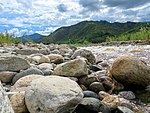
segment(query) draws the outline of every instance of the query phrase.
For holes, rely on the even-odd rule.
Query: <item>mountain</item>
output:
[[[38,42],[38,40],[42,39],[44,36],[37,33],[35,33],[31,35],[25,35],[21,37],[19,37],[22,41],[23,43],[28,42]]]
[[[106,38],[109,37],[115,37],[120,36],[120,35],[128,32],[135,28],[144,24],[145,23],[136,22],[132,22],[120,23],[118,22],[110,23],[106,21],[82,21],[84,22],[77,23],[77,24],[65,27],[62,27],[58,29],[52,33],[48,36],[46,36],[41,39],[40,38],[40,42],[42,42],[46,44],[53,43],[83,43],[87,42],[94,43],[98,43],[106,41]]]

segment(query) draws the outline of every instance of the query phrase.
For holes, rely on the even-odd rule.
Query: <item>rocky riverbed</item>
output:
[[[0,113],[71,113],[149,113],[150,109],[150,45],[130,45],[122,46],[124,45],[112,46],[101,46],[77,47],[65,45],[56,45],[52,44],[50,45],[36,44],[24,45],[21,44],[17,45],[2,45],[0,48],[0,79],[1,83],[0,92],[0,100],[1,98],[0,107]]]

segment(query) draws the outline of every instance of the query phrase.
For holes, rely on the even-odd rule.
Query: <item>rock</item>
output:
[[[48,56],[44,55],[43,54],[39,60],[39,63],[50,63],[50,60]]]
[[[88,91],[83,91],[84,97],[90,97],[97,98],[97,94],[95,92],[91,91],[86,90]]]
[[[102,67],[98,65],[92,65],[88,68],[93,71],[98,71],[102,70]]]
[[[54,70],[54,73],[52,74],[62,76],[75,77],[79,77],[85,75],[89,74],[88,73],[87,66],[85,61],[81,59],[75,59],[73,60],[72,60],[68,62],[63,63],[58,65],[57,66]]]
[[[14,111],[13,110],[10,102],[7,95],[6,96],[6,92],[5,92],[1,83],[0,81],[0,113],[14,113]]]
[[[9,56],[11,57],[0,57],[0,71],[18,71],[26,69],[30,67],[30,65],[28,61],[22,58],[14,56]]]
[[[41,62],[39,60],[41,59],[41,55],[38,55],[34,56],[30,59],[37,63]]]
[[[85,106],[83,107],[89,110],[99,112],[99,107],[100,109],[101,104],[100,100],[95,98],[90,97],[87,97],[83,98],[80,104],[80,105]]]
[[[16,82],[12,87],[11,90],[12,92],[19,91],[25,91],[26,87],[29,86],[30,83],[34,80],[45,76],[33,74],[29,76],[25,76],[21,78],[17,81]]]
[[[36,54],[39,53],[39,49],[33,49],[29,48],[31,49],[16,49],[12,52],[16,52],[17,54],[26,55]]]
[[[75,113],[111,113],[110,109],[104,104],[101,102],[99,102],[101,101],[95,98],[90,97],[86,97],[84,98],[83,98],[82,102],[79,104],[75,111]]]
[[[10,99],[11,104],[13,109],[15,113],[28,113],[27,106],[26,108],[25,101],[25,92],[23,93],[17,93],[11,96]]]
[[[73,59],[77,57],[78,56],[85,57],[88,61],[89,62],[92,64],[96,63],[96,59],[92,52],[88,50],[84,49],[79,49],[78,51],[77,49],[71,57]]]
[[[57,49],[53,50],[50,52],[53,54],[60,54],[60,51]]]
[[[126,107],[122,106],[118,106],[117,109],[117,113],[135,113],[133,111]]]
[[[12,81],[13,84],[19,79],[25,76],[27,76],[33,74],[44,75],[44,73],[40,70],[36,68],[31,68],[33,67],[30,68],[19,73],[15,75]]]
[[[104,91],[100,91],[98,94],[98,98],[101,100],[103,100],[105,97],[110,95],[110,94]]]
[[[120,56],[122,57],[118,57],[114,62],[110,70],[110,72],[115,79],[119,82],[126,86],[130,86],[130,88],[133,86],[141,86],[145,87],[149,85],[150,83],[150,70],[149,70],[147,65],[140,60],[136,58],[129,56]]]
[[[121,93],[120,91],[118,95],[128,100],[136,99],[135,98],[135,94],[131,91],[122,91]]]
[[[110,96],[107,96],[101,101],[108,106],[111,110],[115,110],[117,107],[121,105],[121,102],[118,96],[108,95]]]
[[[146,91],[150,92],[150,86],[149,84],[146,88]]]
[[[44,55],[46,55],[50,54],[50,50],[47,48],[43,48],[39,50],[39,54],[40,53]]]
[[[118,106],[124,106],[132,110],[133,112],[138,113],[143,113],[144,109],[139,107],[130,101],[115,95],[111,95],[107,96],[101,101],[108,106],[111,110],[113,110],[117,109]]]
[[[59,64],[63,62],[64,60],[63,56],[61,55],[55,54],[51,54],[47,56],[49,57],[51,63]]]
[[[46,70],[47,69],[52,70],[53,69],[53,65],[49,63],[43,63],[39,65],[38,64],[38,68],[41,70]]]
[[[68,78],[64,77],[54,76],[48,76],[34,80],[29,84],[31,85],[27,87],[25,97],[25,101],[29,112],[34,113],[70,113],[74,111],[74,110],[81,101],[83,97],[83,94],[81,89],[76,82],[73,81]]]
[[[69,47],[65,47],[61,46],[59,48],[60,53],[62,56],[66,56],[71,57],[73,53],[73,52]]]
[[[87,87],[89,87],[90,84],[94,82],[98,82],[99,81],[94,75],[90,74],[91,75],[84,76],[79,78],[79,84],[82,84],[86,86]]]
[[[89,89],[90,90],[96,92],[94,93],[98,93],[100,91],[105,91],[105,88],[104,88],[102,83],[98,82],[94,82],[90,84]]]
[[[13,77],[18,73],[14,72],[6,71],[1,71],[3,72],[0,72],[0,81],[5,82],[3,83],[8,83],[12,81]]]

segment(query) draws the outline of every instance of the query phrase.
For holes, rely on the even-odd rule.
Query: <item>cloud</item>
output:
[[[90,11],[96,11],[100,9],[101,1],[97,0],[79,0],[79,4]]]
[[[38,32],[42,34],[48,34],[55,30],[57,28],[64,26],[69,26],[85,20],[93,20],[97,21],[104,20],[112,22],[119,21],[117,22],[136,21],[150,21],[150,1],[148,0],[0,0],[0,32],[5,30],[4,29],[15,31],[18,35],[17,28],[19,32],[19,36],[24,30],[29,34],[37,32]]]
[[[67,11],[67,7],[63,4],[61,4],[57,6],[58,10],[61,12],[66,12]]]
[[[117,7],[124,8],[124,9],[136,7],[144,5],[150,2],[149,0],[103,0],[103,4],[108,6],[109,7]]]
[[[9,29],[8,33],[16,35],[19,35],[20,33],[18,28],[14,28],[10,30]]]

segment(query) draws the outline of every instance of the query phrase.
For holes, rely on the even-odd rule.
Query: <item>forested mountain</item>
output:
[[[88,42],[93,43],[98,43],[106,41],[106,38],[109,37],[117,37],[127,33],[133,32],[134,28],[136,30],[137,28],[146,24],[147,23],[143,23],[137,22],[139,23],[132,22],[120,23],[118,22],[110,23],[106,21],[84,21],[77,24],[66,27],[62,27],[58,29],[52,33],[48,36],[42,38],[39,42],[42,42],[47,44],[50,43],[84,43]]]

